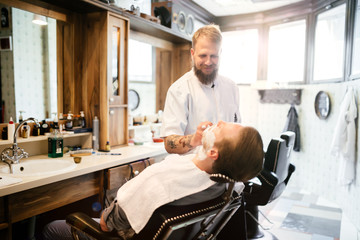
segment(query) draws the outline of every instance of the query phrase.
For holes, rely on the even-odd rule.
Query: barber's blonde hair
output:
[[[202,37],[206,37],[207,38],[213,42],[219,45],[221,45],[222,39],[222,35],[219,26],[214,24],[208,24],[210,25],[206,25],[198,29],[194,34],[192,38],[192,48],[195,48],[196,44],[198,39]]]
[[[245,182],[255,177],[262,170],[263,166],[263,161],[264,155],[263,144],[262,139],[259,133],[255,128],[249,127],[243,127],[237,136],[226,137],[219,143],[215,143],[215,145],[218,149],[219,155],[218,159],[214,162],[213,167],[213,172],[223,174],[237,181]]]

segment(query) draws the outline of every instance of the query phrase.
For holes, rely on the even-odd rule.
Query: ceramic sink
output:
[[[66,172],[71,170],[75,168],[76,164],[72,161],[63,159],[33,159],[29,160],[23,160],[18,164],[11,164],[12,170],[13,173],[10,173],[10,169],[8,165],[0,165],[0,174],[10,174],[13,176],[22,176],[24,177],[29,176],[33,176],[52,175]]]

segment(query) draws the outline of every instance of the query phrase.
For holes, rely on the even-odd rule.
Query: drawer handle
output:
[[[140,173],[139,172],[137,169],[134,173],[134,176],[136,176]]]

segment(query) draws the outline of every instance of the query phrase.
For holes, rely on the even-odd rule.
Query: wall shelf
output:
[[[47,141],[49,136],[45,135],[40,135],[42,136],[31,136],[28,138],[17,137],[17,143],[25,143],[41,141]],[[79,133],[75,134],[63,135],[63,137],[64,139],[80,137],[84,137],[91,136],[92,133],[88,132],[86,133]],[[7,140],[0,140],[0,146],[3,145],[9,145],[13,144],[13,141]]]
[[[286,103],[299,105],[301,102],[301,95],[302,89],[260,89],[258,90],[260,97],[260,102],[263,103],[269,103],[284,104]]]
[[[151,124],[146,124],[142,125],[130,126],[129,125],[128,130],[134,130],[147,129],[151,127],[151,126],[156,127],[161,127],[161,123],[153,123]]]
[[[53,5],[63,8],[80,13],[86,13],[97,12],[106,10],[120,15],[129,19],[130,21],[130,29],[136,31],[144,33],[148,35],[172,42],[177,44],[186,43],[190,43],[191,39],[190,37],[175,31],[169,28],[157,23],[155,23],[139,16],[131,14],[116,6],[110,5],[99,0],[43,0],[41,1]]]

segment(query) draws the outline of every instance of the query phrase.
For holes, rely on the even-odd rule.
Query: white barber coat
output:
[[[187,135],[195,133],[198,125],[204,121],[211,121],[212,123],[216,123],[220,120],[228,122],[240,122],[239,101],[239,90],[235,83],[229,79],[219,75],[215,80],[213,86],[204,85],[200,83],[193,70],[191,70],[182,76],[182,77],[172,84],[167,93],[160,135],[164,137],[175,134],[178,135]]]
[[[357,117],[357,109],[354,90],[352,87],[349,87],[347,91],[341,104],[337,122],[334,132],[331,148],[331,153],[339,159],[339,165],[338,180],[340,184],[344,185],[348,185],[352,183],[355,179],[355,175],[356,161],[355,162],[356,154],[356,129],[355,120]]]

